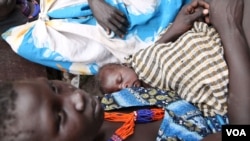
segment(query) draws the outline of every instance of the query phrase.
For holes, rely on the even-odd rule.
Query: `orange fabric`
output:
[[[124,123],[120,128],[115,131],[115,134],[119,136],[122,140],[125,140],[126,138],[134,133],[134,129],[135,125],[136,117],[137,116],[136,111],[134,111],[130,113],[111,112],[105,112],[105,116],[104,114],[105,120],[109,121],[118,122],[124,122]],[[152,121],[154,121],[162,119],[164,115],[164,110],[161,108],[153,108],[151,109],[150,109],[153,113]]]

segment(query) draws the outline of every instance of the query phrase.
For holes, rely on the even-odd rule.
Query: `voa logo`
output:
[[[244,129],[226,129],[227,136],[246,136],[246,133]]]

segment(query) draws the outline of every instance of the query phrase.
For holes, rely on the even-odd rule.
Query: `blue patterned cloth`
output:
[[[10,45],[13,50],[19,55],[33,62],[37,63],[63,71],[67,71],[74,74],[91,75],[96,74],[100,66],[112,62],[124,62],[125,57],[147,47],[155,42],[159,35],[174,19],[182,6],[190,2],[192,0],[152,0],[148,1],[142,0],[105,0],[108,4],[113,6],[121,11],[126,15],[130,25],[126,35],[123,39],[113,36],[108,35],[97,22],[88,4],[87,0],[40,0],[40,7],[41,11],[39,17],[36,21],[15,27],[5,32],[2,36]]]
[[[190,103],[180,98],[175,92],[171,91],[165,91],[157,89],[151,88],[144,88],[129,88],[121,90],[121,91],[110,94],[105,95],[102,99],[102,103],[105,110],[108,111],[125,108],[131,107],[152,106],[156,106],[161,107],[165,109],[165,113],[164,118],[159,129],[158,136],[156,140],[159,141],[175,139],[175,140],[190,141],[198,141],[209,134],[221,131],[221,125],[228,124],[228,120],[227,116],[223,116],[217,115],[213,117],[204,117],[199,109]]]

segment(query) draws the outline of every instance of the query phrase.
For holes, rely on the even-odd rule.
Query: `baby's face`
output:
[[[124,66],[121,65],[120,67],[116,67],[116,68],[110,71],[111,70],[105,70],[105,68],[100,76],[101,82],[101,83],[103,91],[107,94],[118,91],[124,88],[133,87],[140,87],[141,85],[141,81],[139,81],[138,77],[134,70],[128,67]]]
[[[77,89],[70,85],[64,82],[60,81],[49,81],[46,79],[39,79],[35,81],[26,81],[18,82],[14,83],[14,88],[18,95],[18,97],[16,102],[17,106],[16,113],[17,111],[18,121],[19,121],[17,127],[23,131],[29,131],[33,133],[30,139],[37,141],[81,141],[85,140],[88,141],[92,141],[97,134],[100,127],[103,121],[103,110],[99,101],[94,97],[79,89]]]

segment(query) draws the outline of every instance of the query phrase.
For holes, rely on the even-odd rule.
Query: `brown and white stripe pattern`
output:
[[[203,112],[205,116],[212,116],[216,114],[224,115],[227,111],[227,96],[229,79],[228,76],[228,69],[223,56],[223,48],[218,34],[215,29],[202,22],[195,22],[193,28],[184,34],[176,41],[165,44],[161,44],[153,45],[143,50],[141,50],[128,58],[128,63],[134,68],[140,79],[154,87],[156,87],[167,90],[174,90],[184,99],[193,103]]]

